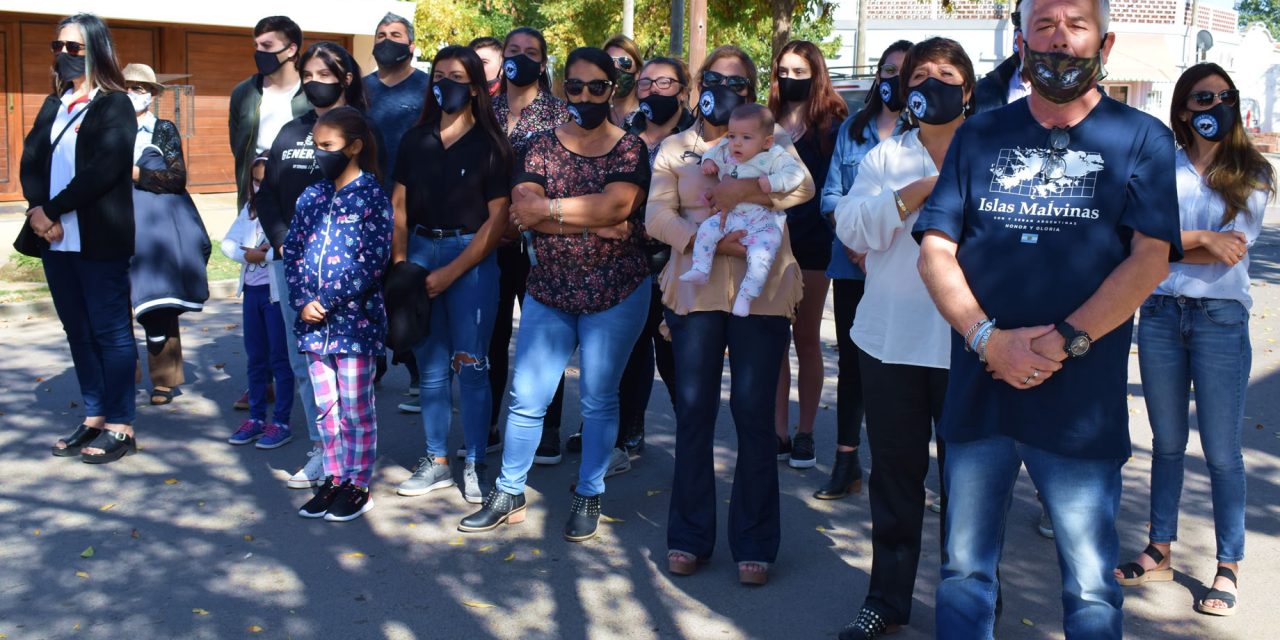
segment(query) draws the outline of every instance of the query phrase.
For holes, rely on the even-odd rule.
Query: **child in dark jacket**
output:
[[[314,385],[326,478],[318,493],[299,510],[300,516],[335,521],[353,520],[372,508],[369,490],[376,450],[376,420],[373,383],[376,356],[383,353],[387,322],[380,284],[391,252],[393,219],[391,205],[377,178],[376,139],[364,115],[352,107],[341,107],[323,114],[314,127],[315,159],[325,178],[303,191],[282,249],[290,304],[300,313],[295,328],[299,349],[308,354],[310,379]]]

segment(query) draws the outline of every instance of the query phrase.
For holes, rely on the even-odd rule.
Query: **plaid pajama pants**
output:
[[[317,411],[317,423],[323,448],[323,464],[325,475],[335,477],[335,484],[350,480],[356,486],[368,487],[371,479],[376,451],[376,418],[373,381],[376,365],[376,356],[341,354],[320,355],[308,352],[309,376],[314,388]]]

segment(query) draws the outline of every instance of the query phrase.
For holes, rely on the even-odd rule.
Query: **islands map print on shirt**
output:
[[[1018,148],[1001,148],[996,160],[990,167],[989,196],[978,196],[978,207],[980,211],[998,214],[993,218],[1011,230],[1022,231],[1021,243],[1038,244],[1040,233],[1060,231],[1063,226],[1074,226],[1082,221],[1097,220],[1100,216],[1098,209],[1092,207],[1099,172],[1105,167],[1100,153],[1067,149],[1056,153],[1061,159],[1064,169],[1059,177],[1050,178],[1044,167],[1054,160],[1055,151],[1045,148]]]

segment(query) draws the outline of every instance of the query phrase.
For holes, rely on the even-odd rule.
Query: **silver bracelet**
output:
[[[980,337],[976,351],[980,362],[984,364],[987,362],[986,354],[988,342],[995,329],[994,324],[991,324],[988,328],[984,330]]]
[[[963,338],[964,347],[965,351],[972,352],[971,341],[974,333],[990,320],[984,317],[967,330]]]

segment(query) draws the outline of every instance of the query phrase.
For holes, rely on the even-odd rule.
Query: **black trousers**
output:
[[[655,366],[668,392],[673,408],[675,404],[675,368],[671,343],[658,332],[663,318],[663,308],[660,289],[655,278],[652,291],[648,317],[624,370],[619,388],[619,413],[621,426],[634,425],[643,429],[647,407],[651,396]],[[619,428],[619,443],[629,435],[629,429]]]
[[[868,592],[864,605],[877,611],[891,624],[908,624],[920,553],[926,494],[924,485],[929,465],[929,444],[934,426],[941,416],[948,378],[948,370],[917,366],[886,364],[859,349],[872,467],[869,483],[869,497],[872,520],[872,570]],[[938,464],[940,475],[944,462],[943,442],[938,440]],[[940,529],[945,530],[945,491]]]
[[[861,442],[861,430],[864,413],[863,393],[859,362],[859,351],[849,334],[854,322],[857,307],[863,297],[865,281],[837,279],[833,281],[833,299],[838,351],[837,409],[837,445],[858,448]]]
[[[518,299],[522,304],[526,291],[526,283],[530,270],[530,264],[522,240],[501,246],[496,251],[500,274],[498,308],[489,350],[489,377],[492,393],[491,429],[496,428],[500,414],[500,409],[508,381],[510,359],[509,350],[513,333],[514,309]],[[549,432],[558,434],[561,423],[565,380],[563,374],[544,419],[544,435]]]

